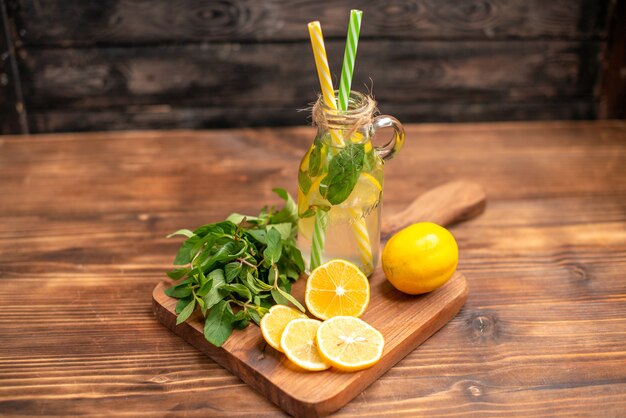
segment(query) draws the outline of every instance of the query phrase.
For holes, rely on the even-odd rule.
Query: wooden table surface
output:
[[[313,128],[209,131],[120,132],[0,138],[0,415],[197,416],[282,416],[281,410],[159,324],[151,312],[151,291],[170,266],[179,241],[164,239],[169,232],[225,218],[232,211],[255,213],[262,204],[279,204],[270,189],[281,186],[295,193],[297,164],[313,137]],[[407,126],[406,147],[386,166],[385,213],[395,213],[421,192],[450,180],[467,179],[482,184],[489,198],[486,213],[474,220],[451,228],[460,246],[460,269],[468,277],[470,297],[456,318],[337,413],[341,416],[518,416],[575,415],[624,416],[626,409],[626,122],[610,121]]]

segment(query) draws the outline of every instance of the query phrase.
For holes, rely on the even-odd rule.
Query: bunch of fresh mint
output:
[[[304,312],[303,306],[290,294],[292,282],[298,279],[304,268],[302,256],[296,245],[297,219],[297,208],[293,199],[284,189],[273,189],[286,203],[281,210],[264,207],[258,216],[249,216],[233,213],[225,221],[204,225],[193,231],[182,229],[168,236],[183,235],[187,237],[178,251],[173,264],[184,266],[166,273],[171,279],[181,281],[164,291],[168,296],[179,299],[176,307],[177,325],[188,319],[198,306],[205,320],[204,335],[208,341],[219,347],[228,339],[234,328],[241,329],[246,327],[251,320],[258,324],[261,318],[272,305],[292,303]]]

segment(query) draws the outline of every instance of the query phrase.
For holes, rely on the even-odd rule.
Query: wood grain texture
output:
[[[219,44],[203,46],[179,46],[151,48],[52,49],[36,50],[23,56],[25,91],[29,107],[36,109],[45,107],[85,109],[132,105],[185,104],[189,106],[280,106],[305,107],[316,98],[317,91],[312,53],[299,44]],[[458,99],[518,101],[558,99],[564,97],[591,97],[597,73],[592,64],[598,59],[599,45],[595,43],[565,42],[526,43],[522,42],[495,43],[481,42],[426,42],[418,45],[408,42],[378,41],[362,41],[359,45],[366,53],[359,57],[359,66],[355,68],[353,87],[362,90],[373,86],[373,93],[381,103],[411,104],[417,101],[446,102],[452,93]],[[333,73],[338,75],[345,41],[330,41],[326,45]]]
[[[11,29],[12,23],[8,16],[5,0],[0,0],[0,134],[15,134],[28,133],[28,127],[21,90],[21,83],[15,51],[13,35]]]
[[[193,107],[178,107],[167,105],[134,105],[103,109],[42,109],[29,111],[30,130],[34,133],[102,130],[161,129],[206,129],[244,127],[263,127],[285,125],[300,125],[309,121],[310,117],[296,109],[303,106],[292,107],[266,106],[226,107],[222,106],[213,108]],[[537,102],[509,103],[477,101],[435,102],[428,101],[395,105],[388,102],[380,103],[379,108],[382,113],[398,116],[404,123],[427,122],[467,122],[479,120],[490,121],[535,120],[583,120],[594,119],[596,115],[596,107],[591,97],[579,99],[572,99]]]
[[[296,192],[297,163],[314,137],[314,129],[305,127],[201,132],[186,131],[91,133],[0,138],[0,354],[0,415],[181,416],[275,417],[283,415],[279,409],[226,370],[166,330],[153,318],[150,303],[152,289],[169,268],[179,242],[163,238],[170,232],[227,216],[232,211],[253,213],[263,204],[280,204],[270,189],[278,186]],[[615,121],[590,122],[514,123],[407,126],[407,139],[402,152],[385,166],[384,214],[392,215],[404,209],[417,194],[454,179],[467,178],[483,186],[491,201],[480,218],[451,227],[460,248],[459,270],[466,273],[471,294],[458,316],[338,412],[339,417],[580,416],[621,416],[626,406],[626,160],[626,123]]]
[[[184,0],[173,2],[166,0],[2,0],[9,5],[10,19],[15,23],[14,42],[22,75],[16,81],[24,86],[28,119],[22,124],[33,132],[53,132],[102,130],[208,128],[301,125],[305,119],[295,110],[307,107],[318,91],[305,23],[314,18],[321,20],[330,50],[330,64],[338,75],[344,46],[347,15],[355,5],[349,1],[253,0]],[[359,1],[365,17],[354,85],[358,90],[372,89],[377,98],[405,122],[441,122],[594,119],[617,99],[623,96],[618,71],[605,72],[619,91],[599,86],[602,63],[615,61],[618,56],[607,43],[609,24],[619,12],[613,0],[585,0],[546,2],[539,0],[395,0],[391,2]],[[0,90],[0,98],[7,96],[7,103],[15,102]]]
[[[613,9],[610,14],[611,18],[609,33],[606,50],[604,56],[602,72],[602,82],[599,100],[599,117],[605,119],[626,119],[626,29],[626,0],[615,0],[612,5]]]
[[[370,305],[361,318],[381,332],[385,339],[385,346],[381,359],[375,366],[356,373],[345,373],[333,369],[317,373],[309,373],[290,363],[285,356],[267,345],[258,327],[251,326],[240,332],[235,332],[220,349],[206,341],[203,334],[204,322],[202,317],[193,317],[186,325],[176,326],[176,300],[165,295],[164,290],[173,284],[170,280],[158,283],[153,292],[153,309],[157,318],[161,323],[195,347],[229,370],[291,415],[302,417],[315,417],[327,415],[342,407],[453,318],[465,302],[468,292],[466,280],[462,273],[456,272],[448,283],[435,291],[418,297],[405,295],[388,283],[380,266],[369,279],[371,290]],[[388,235],[417,222],[430,221],[445,226],[472,218],[483,212],[486,202],[485,193],[479,185],[469,182],[457,181],[430,190],[415,200],[403,211],[390,219],[383,219],[383,232]],[[306,278],[302,276],[292,288],[292,295],[303,303],[305,290]]]
[[[154,123],[172,127],[189,126],[185,120],[194,121],[202,127],[249,126],[304,123],[309,115],[298,111],[314,100],[317,93],[313,58],[300,43],[238,44],[216,44],[136,48],[38,49],[21,54],[25,96],[30,113],[37,114],[31,122],[37,132],[72,127],[66,112],[74,115],[74,130],[86,125],[107,126],[102,120],[113,120],[119,127]],[[525,117],[542,119],[561,116],[565,118],[593,117],[592,107],[600,43],[594,42],[423,42],[418,45],[407,41],[367,41],[360,42],[360,48],[368,52],[360,57],[354,74],[353,87],[365,91],[371,88],[382,109],[386,106],[393,107],[394,115],[406,122],[486,117],[492,112],[495,119]],[[327,46],[332,69],[338,74],[345,41],[328,41]]]
[[[118,44],[218,41],[308,41],[306,22],[315,19],[323,21],[325,38],[344,39],[347,19],[350,9],[356,7],[354,2],[325,0],[316,2],[285,0],[256,1],[248,0],[205,1],[187,0],[173,2],[165,0],[149,1],[97,0],[49,0],[45,2],[34,0],[19,0],[19,21],[23,31],[22,40],[27,44],[63,46],[73,45]],[[546,3],[539,0],[474,0],[459,2],[448,0],[403,0],[391,2],[359,1],[358,6],[364,12],[365,20],[361,34],[362,38],[441,39],[473,39],[548,38],[587,39],[605,37],[609,0],[588,0]]]

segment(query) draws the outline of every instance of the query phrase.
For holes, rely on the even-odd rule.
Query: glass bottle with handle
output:
[[[349,99],[348,110],[344,111],[330,108],[320,98],[313,108],[313,118],[317,128],[317,134],[312,145],[302,159],[298,174],[298,245],[306,262],[308,271],[331,259],[340,258],[353,262],[368,276],[374,271],[379,257],[381,215],[384,178],[383,171],[384,161],[389,160],[400,150],[404,141],[404,130],[400,122],[391,116],[385,115],[374,116],[376,105],[371,97],[352,91]],[[387,127],[393,128],[393,135],[390,141],[382,147],[373,147],[372,140],[378,130]]]

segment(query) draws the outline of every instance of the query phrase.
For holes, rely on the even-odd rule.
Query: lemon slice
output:
[[[372,366],[381,358],[385,342],[381,333],[369,324],[358,318],[346,316],[338,316],[322,322],[317,331],[316,341],[320,356],[327,362],[336,368],[345,371],[355,371],[364,369]]]
[[[374,206],[379,201],[382,190],[382,185],[371,173],[362,172],[354,188],[348,197],[340,206],[358,208]]]
[[[281,336],[287,324],[291,321],[298,318],[306,318],[306,315],[295,309],[282,305],[275,305],[270,308],[269,312],[264,315],[260,323],[261,332],[265,340],[269,345],[277,350],[282,352],[280,345]]]
[[[320,195],[319,189],[321,182],[325,176],[325,174],[319,176],[312,181],[310,188],[306,196],[306,200],[309,206],[316,205],[326,205],[329,203]]]
[[[305,370],[316,371],[325,370],[331,366],[323,360],[318,351],[316,343],[316,335],[321,322],[313,319],[306,318],[299,318],[291,321],[287,324],[282,335],[280,343],[282,350],[291,361]]]
[[[312,271],[307,281],[305,295],[305,303],[309,311],[318,318],[327,319],[336,316],[345,315],[358,317],[363,313],[369,304],[370,296],[370,287],[367,278],[356,265],[344,260],[336,259],[323,264]]]

